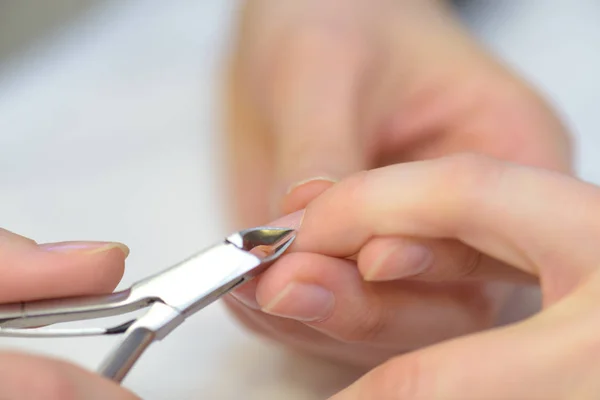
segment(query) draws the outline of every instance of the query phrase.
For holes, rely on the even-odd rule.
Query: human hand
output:
[[[33,241],[0,228],[0,303],[7,303],[77,295],[110,293],[115,288],[122,276],[128,249],[121,244],[100,242],[69,242],[38,245]],[[81,400],[106,399],[133,400],[138,398],[117,384],[69,363],[40,356],[36,356],[10,351],[1,351],[0,356],[0,386],[2,390],[1,398],[8,400],[54,400]]]
[[[246,0],[232,60],[227,99],[228,151],[236,228],[258,225],[301,208],[333,184],[327,179],[338,180],[356,172],[402,162],[434,158],[458,152],[475,152],[515,162],[570,172],[570,145],[561,123],[535,92],[489,55],[466,33],[440,0],[390,2],[379,0],[277,2],[265,0]],[[229,307],[243,324],[256,332],[303,351],[358,365],[371,366],[396,354],[498,325],[509,298],[537,287],[500,283],[496,280],[431,283],[397,282],[389,289],[403,294],[402,302],[382,303],[377,295],[360,307],[346,310],[348,318],[344,325],[328,325],[317,330],[305,321],[321,317],[309,314],[311,305],[306,296],[296,296],[294,310],[279,309],[278,316],[267,315],[266,305],[255,298],[257,281],[236,292],[239,301],[225,299]],[[470,269],[475,263],[499,264],[457,241],[431,242],[439,263]],[[416,240],[408,237],[395,243],[404,251],[404,263],[417,268],[424,263]],[[306,277],[320,282],[324,269],[305,267]],[[366,292],[371,288],[356,276],[345,284],[359,286]],[[521,304],[523,314],[537,306]]]
[[[257,289],[258,302],[270,303],[275,299],[274,310],[294,299],[281,295],[287,288],[310,284],[336,295],[324,319],[309,324],[317,330],[329,331],[355,317],[346,311],[356,309],[359,317],[370,314],[364,309],[371,298],[390,305],[406,301],[407,295],[385,281],[402,275],[415,282],[441,282],[457,279],[526,279],[533,276],[541,282],[544,308],[542,312],[517,324],[451,340],[394,358],[371,371],[331,400],[457,399],[508,400],[596,399],[600,390],[598,355],[600,340],[600,279],[598,239],[600,235],[600,188],[559,173],[506,163],[479,156],[463,155],[387,167],[356,175],[340,183],[309,204],[291,252],[266,272]],[[406,269],[393,245],[397,238],[406,236],[431,241],[455,239],[505,263],[492,266],[481,263],[471,270],[435,261],[423,272]],[[368,290],[355,283],[354,275],[369,276],[375,267],[378,282],[371,282]],[[389,330],[380,325],[378,341],[394,342],[394,337],[380,337]],[[321,271],[322,277],[312,282],[311,269]],[[358,268],[345,258],[357,254]],[[490,307],[484,302],[473,307]]]

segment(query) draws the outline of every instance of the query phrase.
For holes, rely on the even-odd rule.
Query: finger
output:
[[[345,353],[339,351],[346,345],[331,338],[326,335],[311,328],[300,322],[293,320],[270,315],[256,309],[248,307],[243,303],[239,302],[236,297],[226,296],[224,300],[230,312],[248,329],[254,333],[304,352],[308,352],[320,358],[334,358],[345,363],[355,363],[358,359],[364,361],[359,354],[359,349],[353,348],[355,354],[339,357]],[[372,353],[368,360],[374,361],[369,365],[376,365],[384,359],[379,358],[375,361]]]
[[[310,354],[315,357],[342,363],[346,365],[355,365],[361,367],[378,365],[389,358],[389,349],[375,349],[368,345],[364,346],[341,342],[301,322],[291,319],[270,315],[263,312],[253,296],[253,302],[258,306],[254,307],[248,307],[245,302],[239,301],[239,296],[226,296],[224,300],[228,309],[244,327],[256,334],[305,353]]]
[[[139,399],[135,395],[113,382],[94,374],[62,361],[47,358],[15,353],[0,353],[0,387],[2,387],[2,399],[11,400],[34,400],[43,399],[52,400],[56,399],[99,400],[103,399],[130,400]]]
[[[375,348],[369,345],[360,346],[354,343],[344,343],[334,339],[302,323],[288,319],[273,316],[246,307],[232,298],[226,300],[227,308],[242,325],[250,331],[278,344],[283,344],[288,348],[320,359],[342,364],[348,366],[358,367],[362,370],[374,367],[389,359],[390,355],[388,349],[380,348]]]
[[[542,275],[546,298],[551,301],[571,290],[585,275],[596,268],[599,250],[595,242],[600,230],[600,219],[591,216],[599,215],[600,191],[595,187],[556,173],[504,163],[479,156],[462,155],[435,160],[392,166],[357,175],[337,185],[319,197],[307,207],[302,226],[294,244],[295,251],[305,251],[343,257],[355,254],[373,237],[399,235],[428,238],[454,238],[488,255],[533,275]],[[564,265],[577,265],[577,268],[564,268]]]
[[[285,214],[302,208],[329,183],[364,168],[358,129],[360,88],[367,65],[368,48],[352,26],[341,23],[333,26],[326,17],[323,21],[313,21],[289,30],[279,41],[273,56],[274,61],[266,88],[266,117],[273,135],[275,181],[274,179],[275,212]],[[299,190],[308,182],[322,182],[312,185],[312,189]],[[264,98],[264,93],[260,93],[260,99]]]
[[[244,227],[263,224],[268,220],[304,207],[309,201],[330,186],[331,182],[363,168],[361,145],[358,141],[356,120],[361,108],[358,103],[363,74],[374,57],[367,53],[373,49],[365,45],[368,40],[359,23],[371,8],[364,6],[362,11],[356,6],[341,8],[319,0],[297,3],[250,2],[241,8],[238,29],[229,61],[225,101],[229,173],[229,185],[232,193],[235,227]]]
[[[256,301],[256,289],[261,278],[261,276],[259,276],[232,291],[231,295],[249,308],[259,310],[260,306]],[[302,223],[302,210],[294,213],[286,215],[270,223],[269,226],[297,230]]]
[[[225,296],[224,300],[229,310],[246,328],[255,333],[321,358],[331,359],[348,364],[358,363],[362,368],[365,364],[375,366],[388,358],[387,352],[368,350],[353,346],[352,352],[344,350],[349,344],[343,343],[300,322],[293,319],[270,315],[262,311],[261,307],[256,298],[256,290],[260,281],[260,276],[246,283],[234,291],[230,292],[230,296]]]
[[[598,306],[599,281],[597,277],[582,291],[565,299],[543,313],[520,324],[443,343],[392,360],[373,370],[330,400],[373,400],[386,399],[390,400],[433,399],[536,399],[595,398],[600,388],[600,382],[596,379],[599,369],[592,349],[597,348],[600,330]]]
[[[455,240],[442,240],[393,237],[376,237],[367,242],[360,251],[358,257],[358,268],[365,281],[386,281],[402,279],[436,282],[471,279],[478,280],[483,279],[510,282],[536,284],[537,277],[514,268],[510,268],[505,264]]]
[[[0,303],[24,301],[61,296],[71,296],[109,292],[114,289],[123,275],[125,259],[129,252],[128,248],[120,243],[102,242],[69,242],[38,244],[31,240],[5,230],[0,230],[0,291]]]
[[[375,358],[380,362],[383,358],[382,350],[387,349],[387,354],[395,354],[461,334],[466,334],[490,325],[500,310],[491,308],[498,304],[491,299],[506,298],[512,293],[508,285],[496,284],[462,283],[438,285],[425,285],[414,282],[399,282],[383,284],[366,283],[361,278],[354,262],[311,254],[295,254],[286,256],[259,277],[237,289],[232,294],[240,303],[228,302],[229,307],[246,326],[257,333],[296,347],[311,349],[315,343],[325,357],[331,352],[339,362],[339,348],[338,344],[370,344],[370,352],[360,357],[353,353],[353,359],[371,365]],[[296,228],[301,224],[302,212],[297,212],[273,222],[272,225]],[[328,296],[303,293],[302,288],[319,293],[330,292],[336,300],[332,314],[324,318],[322,312],[327,312],[327,304],[318,303]],[[431,315],[431,304],[436,311],[432,318],[422,319],[419,315]],[[329,339],[323,343],[322,335]],[[375,342],[378,352],[372,347]],[[406,329],[407,324],[411,326],[411,330]]]
[[[511,294],[511,286],[499,284],[459,284],[436,286],[408,282],[382,283],[365,283],[356,272],[356,267],[352,262],[311,254],[292,254],[270,268],[247,293],[251,299],[240,302],[232,299],[226,300],[229,309],[245,327],[258,334],[320,357],[362,366],[375,366],[389,358],[390,354],[397,354],[438,341],[479,330],[490,325],[500,310],[492,298],[507,297]],[[320,312],[328,305],[319,305],[315,296],[297,289],[310,281],[309,290],[330,291],[335,299],[335,308],[328,317],[322,318]],[[431,315],[431,304],[436,311]],[[422,318],[424,314],[433,318]]]
[[[509,294],[508,285],[492,286],[461,284],[439,286],[414,282],[369,283],[362,280],[353,262],[310,253],[292,253],[274,265],[261,277],[256,289],[256,301],[264,313],[301,322],[343,343],[376,344],[397,353],[489,327],[498,310],[491,309],[496,304],[490,300],[494,296]],[[408,323],[412,329],[405,329]]]

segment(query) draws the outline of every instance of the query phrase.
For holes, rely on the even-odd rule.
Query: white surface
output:
[[[155,1],[126,0],[106,3],[18,61],[0,68],[0,226],[45,241],[86,238],[125,241],[132,249],[122,286],[172,263],[226,234],[220,204],[219,165],[215,149],[219,136],[214,98],[219,59],[228,30],[233,0]],[[322,399],[346,380],[343,373],[330,366],[288,357],[237,328],[217,303],[194,317],[162,343],[153,345],[124,384],[148,399]],[[600,142],[596,132],[600,127],[600,76],[600,5],[596,0],[528,1],[511,0],[484,7],[478,1],[465,15],[470,24],[490,46],[548,94],[559,108],[578,138],[579,166],[584,178],[600,183],[600,164],[596,155]],[[36,341],[2,340],[2,345],[64,357],[93,369],[114,343],[114,339],[79,339]]]

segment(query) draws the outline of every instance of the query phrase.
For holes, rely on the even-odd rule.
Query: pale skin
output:
[[[350,387],[332,398],[336,400],[395,399],[596,399],[600,390],[598,356],[600,352],[600,280],[598,239],[600,232],[600,188],[548,170],[516,165],[479,156],[460,155],[435,160],[391,166],[350,177],[318,197],[306,208],[293,253],[269,270],[257,290],[259,300],[267,302],[288,282],[315,283],[307,269],[319,269],[325,277],[318,282],[340,294],[326,318],[311,325],[316,329],[326,331],[352,317],[348,311],[361,297],[366,299],[384,283],[374,281],[369,292],[362,286],[346,284],[356,275],[364,277],[374,261],[372,249],[385,238],[405,236],[429,240],[457,240],[505,263],[500,270],[481,263],[477,269],[466,271],[458,265],[431,264],[429,269],[407,279],[422,282],[495,278],[507,280],[537,278],[541,284],[544,304],[541,312],[516,324],[450,340],[391,359],[374,369]],[[381,279],[406,273],[405,266],[390,257],[379,266]],[[391,304],[396,294],[383,286],[384,295]],[[358,267],[343,258],[358,253]]]
[[[230,168],[232,229],[260,225],[305,207],[314,198],[341,179],[361,171],[399,163],[429,159],[461,152],[473,152],[518,163],[571,173],[571,152],[568,136],[560,120],[536,92],[482,48],[462,27],[443,0],[411,0],[291,1],[247,0],[243,5],[229,65],[228,94],[226,101],[227,154]],[[518,281],[507,282],[501,277],[475,281],[444,281],[434,285],[396,280],[374,291],[357,275],[346,277],[346,284],[370,293],[347,311],[353,318],[316,328],[308,322],[322,318],[328,296],[314,287],[297,287],[290,300],[275,310],[261,299],[256,285],[264,292],[277,291],[272,280],[257,281],[225,300],[238,321],[253,331],[302,352],[369,369],[395,355],[502,324],[500,317],[508,312],[522,318],[538,310],[535,303],[522,303],[508,310],[510,300],[538,289]],[[413,271],[426,266],[428,259],[443,268],[461,268],[466,271],[481,265],[501,270],[502,263],[457,240],[431,241],[403,235],[373,243],[363,257],[374,258],[393,250],[398,263]],[[327,278],[322,269],[305,266],[304,274],[319,286]],[[332,296],[342,295],[346,289],[341,285]],[[386,297],[393,291],[393,302]]]
[[[295,252],[226,302],[240,321],[255,332],[314,355],[374,369],[334,399],[419,399],[426,398],[535,399],[590,398],[597,390],[597,280],[592,261],[597,236],[598,188],[547,171],[571,172],[571,153],[566,131],[554,113],[534,91],[475,43],[440,1],[331,0],[287,1],[248,0],[242,13],[241,30],[230,61],[229,97],[226,102],[231,176],[235,228],[260,224],[307,207]],[[0,302],[112,291],[121,277],[126,253],[119,244],[92,244],[68,252],[52,251],[4,230],[0,235]],[[0,354],[0,385],[7,399],[135,399],[135,394],[69,363],[23,354]],[[546,309],[517,325],[481,333],[494,325],[508,298],[540,276]],[[547,172],[472,157],[395,165],[468,151],[542,168]],[[308,297],[297,292],[297,282],[308,283],[321,295]],[[429,265],[423,261],[423,243],[433,256]],[[365,212],[374,219],[347,218]],[[503,211],[498,200],[503,198],[511,208]],[[487,181],[504,183],[491,188]],[[525,215],[527,223],[513,218]],[[298,214],[279,222],[294,221]],[[320,298],[321,304],[306,300]]]
[[[442,342],[387,360],[330,400],[506,399],[595,399],[600,389],[598,357],[600,353],[600,272],[598,267],[600,227],[600,188],[563,174],[472,155],[457,155],[433,160],[394,165],[351,175],[319,196],[304,209],[272,224],[298,228],[298,236],[290,252],[263,275],[257,289],[257,302],[268,304],[278,297],[273,309],[290,300],[279,295],[287,285],[317,285],[337,295],[323,319],[306,324],[317,331],[332,331],[358,317],[375,294],[390,304],[406,298],[389,280],[405,274],[405,282],[440,282],[494,279],[525,281],[540,280],[544,297],[543,311],[519,323]],[[123,270],[124,247],[108,244],[66,252],[57,247],[53,250],[3,230],[0,263],[5,301],[74,294],[72,287],[83,286],[88,293],[104,293],[113,289]],[[64,362],[22,354],[0,353],[0,381],[5,399],[136,399],[132,393],[94,374]],[[431,264],[428,269],[412,276],[391,254],[378,262],[378,280],[361,283],[375,262],[373,248],[383,241],[406,236],[428,241],[457,240],[505,263],[497,269],[481,263],[476,269],[466,271],[459,265]],[[357,254],[358,265],[347,258]],[[319,270],[322,277],[316,280],[313,270]],[[61,278],[49,283],[48,276]],[[34,264],[38,273],[31,273]]]
[[[92,242],[70,242],[39,244],[32,240],[0,228],[0,303],[6,303],[78,295],[108,293],[114,290],[123,274],[125,260],[129,252],[127,247],[118,243]],[[2,350],[0,354],[0,376],[1,398],[9,400],[99,400],[103,399],[130,400],[138,398],[118,385],[90,372],[66,362],[43,357]]]

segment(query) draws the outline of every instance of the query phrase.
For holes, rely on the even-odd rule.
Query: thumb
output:
[[[335,181],[364,168],[358,129],[358,111],[359,87],[365,70],[366,48],[359,38],[355,40],[346,31],[324,26],[306,24],[287,37],[274,57],[273,73],[269,85],[266,110],[274,137],[274,183],[271,210],[273,218],[301,209],[313,198],[329,187]]]
[[[373,370],[329,400],[418,400],[422,399],[475,400],[509,400],[513,399],[546,400],[574,398],[581,399],[597,398],[600,385],[596,375],[600,372],[592,349],[597,348],[600,329],[598,321],[599,280],[597,276],[576,292],[542,313],[517,325],[453,340],[393,359]]]
[[[59,296],[73,296],[111,292],[123,276],[124,264],[129,250],[124,244],[108,242],[67,242],[38,244],[32,240],[0,228],[0,303],[34,300]]]

